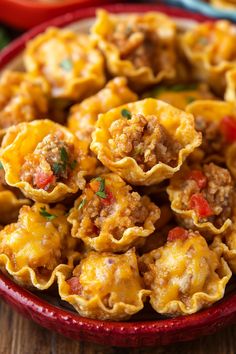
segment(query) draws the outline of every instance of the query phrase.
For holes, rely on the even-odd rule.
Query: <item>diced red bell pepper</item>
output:
[[[231,116],[226,116],[221,120],[220,124],[220,128],[221,132],[225,138],[227,142],[232,143],[236,141],[236,118]]]
[[[181,227],[176,227],[172,229],[171,229],[168,234],[167,240],[170,241],[174,241],[180,239],[178,240],[183,240],[187,239],[188,235],[188,231]]]
[[[112,204],[115,200],[114,196],[113,195],[110,190],[106,187],[105,190],[106,198],[102,198],[101,200],[102,204],[105,204],[103,205],[108,206]]]
[[[82,286],[80,282],[78,277],[73,277],[69,279],[68,278],[67,283],[70,287],[70,293],[73,294],[81,294],[82,290]]]
[[[50,175],[43,172],[38,172],[35,176],[35,177],[34,181],[37,187],[37,188],[41,189],[45,189],[47,187],[51,184],[55,182],[55,176],[52,174]]]
[[[207,183],[207,177],[201,172],[203,171],[197,170],[193,170],[189,173],[188,178],[189,179],[194,180],[197,184],[200,189],[202,189],[206,187]]]
[[[189,203],[189,209],[194,210],[200,218],[208,217],[213,215],[213,212],[208,202],[203,196],[202,194],[198,193],[191,195],[191,197]]]

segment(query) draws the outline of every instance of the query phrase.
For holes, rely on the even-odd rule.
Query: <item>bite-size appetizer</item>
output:
[[[39,35],[28,43],[26,49],[24,56],[24,61],[27,71],[41,77],[45,78],[48,82],[51,89],[51,96],[54,98],[67,98],[73,100],[85,98],[99,90],[105,84],[104,63],[102,54],[95,48],[88,35],[82,33],[78,34],[66,29],[50,28],[43,33]]]
[[[19,188],[28,197],[36,201],[51,203],[61,200],[71,193],[75,193],[85,185],[84,175],[90,162],[89,157],[84,157],[83,147],[74,135],[66,128],[49,120],[39,120],[28,123],[22,123],[9,129],[3,140],[1,151],[1,160],[5,173],[5,178],[8,185]]]
[[[131,14],[121,17],[101,10],[98,11],[97,20],[91,30],[93,38],[95,38],[99,47],[105,55],[109,72],[114,76],[126,76],[131,84],[136,90],[140,90],[145,87],[159,82],[165,79],[169,79],[175,77],[176,73],[175,69],[176,59],[175,48],[176,34],[176,30],[174,22],[166,16],[160,13],[151,12],[141,15]]]
[[[179,227],[177,227],[169,231],[167,242],[164,246],[142,256],[140,260],[141,270],[143,274],[146,288],[151,290],[150,303],[156,312],[170,316],[174,316],[190,314],[194,313],[205,307],[209,306],[221,299],[224,295],[226,285],[231,277],[231,272],[225,260],[216,253],[209,249],[206,241],[198,232],[188,231]]]
[[[0,268],[11,275],[13,279],[24,286],[31,287],[35,287],[41,290],[49,288],[55,280],[55,276],[56,270],[73,266],[73,261],[78,255],[76,252],[76,240],[70,236],[70,229],[66,219],[66,210],[61,204],[51,208],[47,204],[36,203],[31,207],[27,206],[23,206],[20,211],[19,217],[17,222],[6,226],[0,233]]]
[[[59,288],[59,293],[62,299],[70,303],[78,311],[81,316],[103,320],[125,320],[142,309],[145,299],[151,292],[145,289],[138,270],[137,257],[133,248],[123,254],[117,255],[110,253],[103,253],[89,252],[86,256],[74,270],[72,278],[69,271],[65,272],[57,272]]]
[[[99,176],[91,180],[81,195],[75,202],[74,208],[70,209],[68,220],[72,225],[72,236],[80,239],[89,247],[98,251],[105,251],[116,252],[125,251],[133,246],[140,246],[145,242],[145,238],[154,232],[155,228],[154,224],[160,217],[160,209],[146,196],[141,197],[137,192],[132,191],[132,187],[128,185],[116,174],[110,173]]]
[[[23,122],[28,122],[37,119],[45,118],[48,111],[48,101],[49,89],[47,83],[43,78],[39,78],[23,72],[13,71],[6,71],[1,75],[0,82],[0,136],[4,133],[5,129],[13,125]]]
[[[234,200],[234,186],[233,181],[229,172],[226,168],[219,167],[213,163],[208,164],[204,164],[202,168],[191,169],[187,166],[185,166],[177,173],[173,176],[167,189],[171,203],[171,207],[179,221],[184,226],[188,228],[198,229],[208,236],[224,232],[231,224],[231,218],[233,214]]]
[[[201,134],[196,132],[194,125],[194,117],[163,102],[150,98],[142,100],[118,107],[100,115],[96,125],[96,129],[92,136],[93,140],[90,148],[97,156],[100,161],[108,168],[119,175],[130,183],[136,185],[149,185],[158,183],[170,177],[179,170],[183,162],[186,158],[195,148],[201,144]]]
[[[197,100],[205,100],[214,99],[214,95],[211,92],[207,84],[203,83],[195,83],[193,84],[177,84],[170,86],[165,86],[159,85],[153,89],[147,92],[142,96],[145,98],[152,97],[165,102],[173,106],[182,110],[185,110],[186,106],[193,102]]]
[[[89,146],[91,142],[91,135],[95,128],[95,126],[99,113],[105,113],[111,109],[126,103],[132,102],[137,100],[138,96],[128,88],[127,83],[127,79],[123,77],[118,77],[108,82],[106,86],[96,94],[71,107],[70,114],[68,118],[68,128],[78,137],[80,141],[85,141]]]
[[[186,112],[193,114],[195,119],[195,126],[196,130],[202,133],[202,145],[194,151],[193,156],[194,161],[198,160],[206,162],[214,161],[215,162],[222,163],[227,159],[229,147],[236,141],[236,111],[235,106],[232,102],[216,101],[209,100],[203,101],[199,100],[190,104],[186,109]]]
[[[225,87],[225,73],[236,65],[236,52],[235,47],[236,33],[236,29],[235,25],[225,20],[221,20],[213,22],[206,22],[195,26],[192,30],[188,30],[183,36],[181,41],[183,50],[188,59],[195,68],[197,77],[209,83],[214,91],[221,94]]]

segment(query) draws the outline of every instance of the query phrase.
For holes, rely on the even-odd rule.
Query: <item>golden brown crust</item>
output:
[[[189,232],[187,239],[177,239],[172,241],[168,241],[164,246],[141,257],[140,263],[143,270],[145,283],[148,289],[153,290],[150,299],[151,306],[159,313],[170,316],[176,316],[194,313],[205,307],[209,306],[224,296],[225,287],[231,276],[231,272],[223,258],[218,257],[216,253],[209,249],[205,239],[197,233]]]
[[[176,56],[175,53],[175,23],[163,14],[151,12],[144,15],[129,15],[129,17],[122,17],[110,14],[103,10],[99,10],[97,16],[97,20],[91,31],[99,47],[106,57],[109,72],[114,76],[126,76],[133,87],[139,90],[145,87],[159,82],[163,80],[172,78],[176,76],[175,67]]]
[[[139,274],[137,260],[134,249],[131,249],[124,254],[116,255],[109,253],[102,253],[90,252],[74,270],[73,275],[75,277],[69,280],[70,272],[57,272],[59,291],[61,298],[69,303],[76,308],[80,315],[91,318],[103,320],[114,320],[116,321],[128,319],[133,314],[139,311],[143,308],[143,303],[150,292],[144,289],[142,280]]]
[[[159,183],[165,179],[171,177],[180,167],[186,158],[201,142],[201,136],[195,130],[193,116],[185,113],[161,101],[150,98],[121,106],[99,116],[95,131],[93,134],[93,140],[91,145],[91,149],[105,166],[117,173],[131,184],[140,185],[149,185]],[[138,151],[138,155],[142,155],[144,159],[155,158],[157,162],[151,160],[151,168],[147,165],[143,169],[136,160],[136,156],[135,143],[140,141],[142,138],[145,145],[146,150]],[[168,147],[169,144],[169,164],[158,161],[158,154],[162,154],[165,162],[165,152]],[[116,158],[113,145],[116,145],[116,140],[119,155]],[[150,128],[145,135],[145,130],[146,124]],[[159,135],[154,134],[156,127],[159,131]],[[154,119],[158,124],[151,124]],[[173,152],[173,144],[177,145]],[[127,111],[130,116],[127,120]]]
[[[154,223],[160,218],[160,209],[146,196],[142,197],[121,179],[118,175],[110,173],[101,176],[92,180],[79,198],[75,202],[74,207],[70,211],[68,220],[72,225],[72,236],[80,239],[89,247],[101,252],[105,251],[116,252],[125,251],[134,245],[139,246],[143,244],[146,237],[153,233],[155,229]]]
[[[47,204],[35,203],[31,209],[29,206],[22,206],[17,223],[7,225],[0,233],[0,261],[1,269],[10,274],[16,281],[24,286],[31,287],[35,287],[41,290],[49,288],[55,280],[55,276],[56,270],[62,268],[67,264],[70,268],[73,264],[73,259],[77,256],[76,251],[76,240],[71,239],[69,225],[66,220],[66,213],[65,209],[61,204],[51,209]]]
[[[27,45],[24,57],[24,61],[27,71],[35,75],[40,76],[46,79],[50,85],[52,97],[68,98],[74,100],[85,98],[99,90],[105,84],[104,63],[102,55],[95,48],[88,35],[84,34],[76,34],[70,30],[54,28],[50,28],[30,41]]]
[[[22,123],[15,127],[9,129],[2,143],[1,156],[1,160],[5,173],[6,182],[11,186],[20,188],[25,195],[36,201],[45,202],[55,202],[64,199],[68,194],[77,192],[79,188],[83,188],[85,181],[83,177],[86,173],[85,169],[89,163],[89,159],[86,160],[84,156],[83,147],[73,134],[68,131],[65,127],[48,120],[40,120],[29,123]],[[51,190],[47,188],[47,183],[45,186],[38,182],[34,186],[34,175],[38,179],[42,174],[53,178],[55,171],[51,169],[47,156],[43,159],[43,152],[40,146],[45,139],[56,134],[60,134],[62,140],[73,146],[74,152],[74,158],[76,162],[73,169],[71,168],[70,175],[66,180],[60,179],[56,181]],[[43,146],[50,148],[46,141]],[[28,180],[27,176],[31,179]]]

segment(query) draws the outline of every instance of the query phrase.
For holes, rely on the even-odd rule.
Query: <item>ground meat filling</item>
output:
[[[172,62],[171,53],[167,45],[161,42],[156,32],[150,30],[147,25],[143,24],[132,23],[122,22],[122,21],[117,24],[113,33],[108,36],[108,40],[113,43],[117,46],[120,52],[120,58],[124,60],[128,60],[132,62],[135,68],[147,67],[151,67],[155,75],[156,74],[171,62]]]
[[[217,166],[213,163],[203,165],[202,175],[205,176],[206,182],[204,186],[194,179],[193,180],[190,174],[182,185],[182,192],[181,201],[184,209],[194,209],[198,214],[200,222],[210,221],[217,227],[221,227],[226,220],[231,217],[233,205],[233,184],[231,176],[228,170]]]
[[[70,179],[72,172],[76,166],[77,162],[74,150],[74,145],[64,141],[64,135],[61,131],[56,133],[47,135],[37,146],[33,153],[27,155],[21,169],[21,180],[30,183],[34,188],[41,189],[48,191],[52,191],[58,182],[66,183]]]
[[[109,141],[110,148],[116,160],[118,160],[128,156],[134,158],[143,170],[147,171],[160,162],[164,163],[172,167],[176,166],[178,162],[178,157],[181,146],[177,141],[173,139],[163,126],[159,123],[157,117],[153,116],[149,116],[145,117],[140,114],[133,114],[130,119],[119,119],[113,122],[109,129],[112,138]]]
[[[206,121],[203,117],[199,116],[198,115],[195,119],[195,129],[200,132],[202,133],[202,142],[201,147],[204,151],[209,157],[209,155],[222,154],[223,147],[227,144],[226,143],[225,139],[220,130],[219,123],[217,122],[212,122]]]
[[[130,192],[131,187],[127,186],[127,193],[128,207],[122,208],[122,205],[119,205],[114,196],[110,187],[105,187],[105,198],[100,196],[98,192],[95,192],[94,188],[90,183],[83,193],[81,202],[79,208],[82,212],[79,214],[80,230],[80,235],[81,237],[89,235],[91,237],[95,237],[99,236],[100,232],[105,231],[105,230],[112,234],[114,238],[121,239],[125,230],[131,227],[138,226],[142,226],[149,214],[149,211],[147,207],[143,205],[141,196],[135,192]],[[111,223],[108,219],[117,211],[119,216],[116,221]]]

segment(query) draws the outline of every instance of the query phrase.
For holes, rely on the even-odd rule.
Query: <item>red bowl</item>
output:
[[[60,2],[51,3],[47,3],[33,0],[1,0],[0,20],[14,27],[24,29],[28,29],[41,23],[56,17],[57,16],[76,10],[81,7],[94,6],[112,2],[112,0],[64,0]]]
[[[93,320],[81,317],[73,311],[62,306],[60,302],[49,296],[47,302],[43,292],[41,296],[34,294],[22,288],[0,272],[0,296],[20,312],[44,327],[58,332],[73,339],[89,341],[107,345],[129,347],[138,347],[160,345],[164,345],[180,341],[184,341],[193,339],[203,335],[211,334],[227,325],[236,323],[236,289],[229,291],[225,298],[208,309],[202,311],[193,315],[185,316],[173,319],[160,318],[155,320],[145,320],[139,318],[128,322],[113,322]],[[63,16],[45,23],[30,31],[15,41],[0,53],[0,70],[2,69],[19,55],[24,48],[27,41],[39,33],[46,29],[49,25],[62,27],[94,16],[96,8],[87,8]],[[153,10],[160,11],[176,18],[189,19],[197,21],[209,20],[209,18],[183,10],[164,6],[150,5],[125,5],[118,4],[104,7],[109,10],[116,13],[135,12],[142,12]]]

